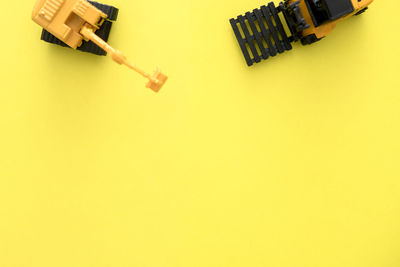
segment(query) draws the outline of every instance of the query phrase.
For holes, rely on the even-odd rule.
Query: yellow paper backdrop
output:
[[[367,13],[341,23],[333,33],[318,44],[306,47],[296,44],[293,50],[252,67],[247,67],[229,24],[229,19],[266,3],[258,0],[202,1],[182,0],[158,1],[137,1],[110,0],[106,3],[120,7],[120,16],[111,33],[110,43],[123,51],[131,60],[151,72],[158,65],[171,78],[158,95],[144,88],[145,80],[128,69],[117,65],[107,58],[95,56],[48,44],[39,40],[41,29],[29,19],[34,0],[3,2],[2,19],[0,90],[0,267],[318,267],[400,267],[400,164],[399,1],[376,1]]]

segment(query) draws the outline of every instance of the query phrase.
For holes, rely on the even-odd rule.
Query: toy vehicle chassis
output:
[[[237,39],[247,64],[249,66],[268,58],[292,49],[292,42],[300,41],[304,45],[312,44],[320,40],[332,32],[337,23],[353,15],[359,15],[366,11],[372,0],[282,0],[277,7],[272,1],[266,7],[265,5],[237,17],[230,19],[230,23]],[[284,27],[285,23],[287,27],[287,32]]]
[[[91,1],[87,1],[106,14],[108,17],[107,19],[96,33],[100,38],[107,42],[109,37],[112,26],[113,21],[116,21],[118,16],[118,9],[112,6],[106,5],[97,2]],[[84,52],[88,52],[97,55],[104,56],[108,54],[102,49],[92,42],[90,40],[89,42],[83,41],[82,45],[76,49]],[[49,43],[55,44],[66,47],[70,47],[43,28],[41,39],[42,40]]]

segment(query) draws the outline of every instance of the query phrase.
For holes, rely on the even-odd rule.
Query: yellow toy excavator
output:
[[[354,15],[359,15],[366,11],[373,0],[285,0],[276,7],[273,2],[240,16],[235,19],[231,18],[230,23],[240,46],[248,66],[252,65],[277,54],[292,49],[291,43],[300,40],[303,45],[311,44],[320,40],[329,34],[335,27],[337,23]],[[284,26],[285,21],[290,34],[288,34]],[[283,19],[278,15],[282,15]]]
[[[108,18],[108,16],[94,5],[86,0],[38,0],[32,12],[32,19],[49,33],[53,35],[63,43],[75,50],[85,42],[91,41],[110,55],[113,60],[119,64],[125,65],[149,80],[146,87],[158,92],[164,84],[168,77],[158,70],[151,75],[145,72],[132,63],[128,62],[125,56],[119,51],[112,48],[109,44],[99,37],[96,33]]]

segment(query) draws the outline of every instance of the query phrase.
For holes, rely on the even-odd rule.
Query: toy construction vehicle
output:
[[[48,42],[81,50],[99,55],[105,55],[108,53],[115,62],[125,65],[143,76],[149,80],[146,87],[158,92],[167,80],[167,76],[156,70],[153,75],[148,74],[131,63],[127,61],[126,57],[119,51],[107,44],[108,37],[111,29],[112,21],[117,20],[118,10],[111,6],[104,5],[94,2],[90,2],[86,0],[38,0],[34,8],[32,15],[32,19],[38,24],[44,28],[42,34],[42,39]]]
[[[291,43],[300,40],[303,45],[311,44],[320,40],[329,34],[335,28],[336,23],[349,17],[363,13],[374,0],[286,0],[275,7],[273,2],[245,14],[239,16],[235,19],[231,19],[230,22],[245,58],[248,66],[252,65],[277,54],[292,49]],[[291,35],[290,37],[286,32],[281,17],[285,20]]]

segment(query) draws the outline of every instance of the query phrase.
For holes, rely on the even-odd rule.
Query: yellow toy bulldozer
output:
[[[250,66],[261,61],[277,54],[292,49],[291,43],[300,40],[303,45],[311,44],[320,40],[330,34],[338,22],[354,15],[359,15],[367,10],[368,7],[374,0],[285,0],[276,7],[273,2],[245,14],[239,16],[235,19],[231,19],[230,22],[247,63]],[[291,35],[290,37],[285,30],[284,25],[279,15],[282,13]]]
[[[90,41],[110,55],[113,60],[119,64],[125,65],[145,77],[149,80],[146,86],[156,92],[158,92],[167,80],[167,76],[156,70],[153,75],[148,74],[131,63],[127,61],[126,57],[119,51],[114,49],[105,41],[99,37],[96,33],[108,19],[107,14],[97,8],[93,2],[91,3],[86,0],[38,0],[32,12],[32,20],[44,28],[48,33],[52,35],[64,44],[74,49],[77,49],[87,42]]]

